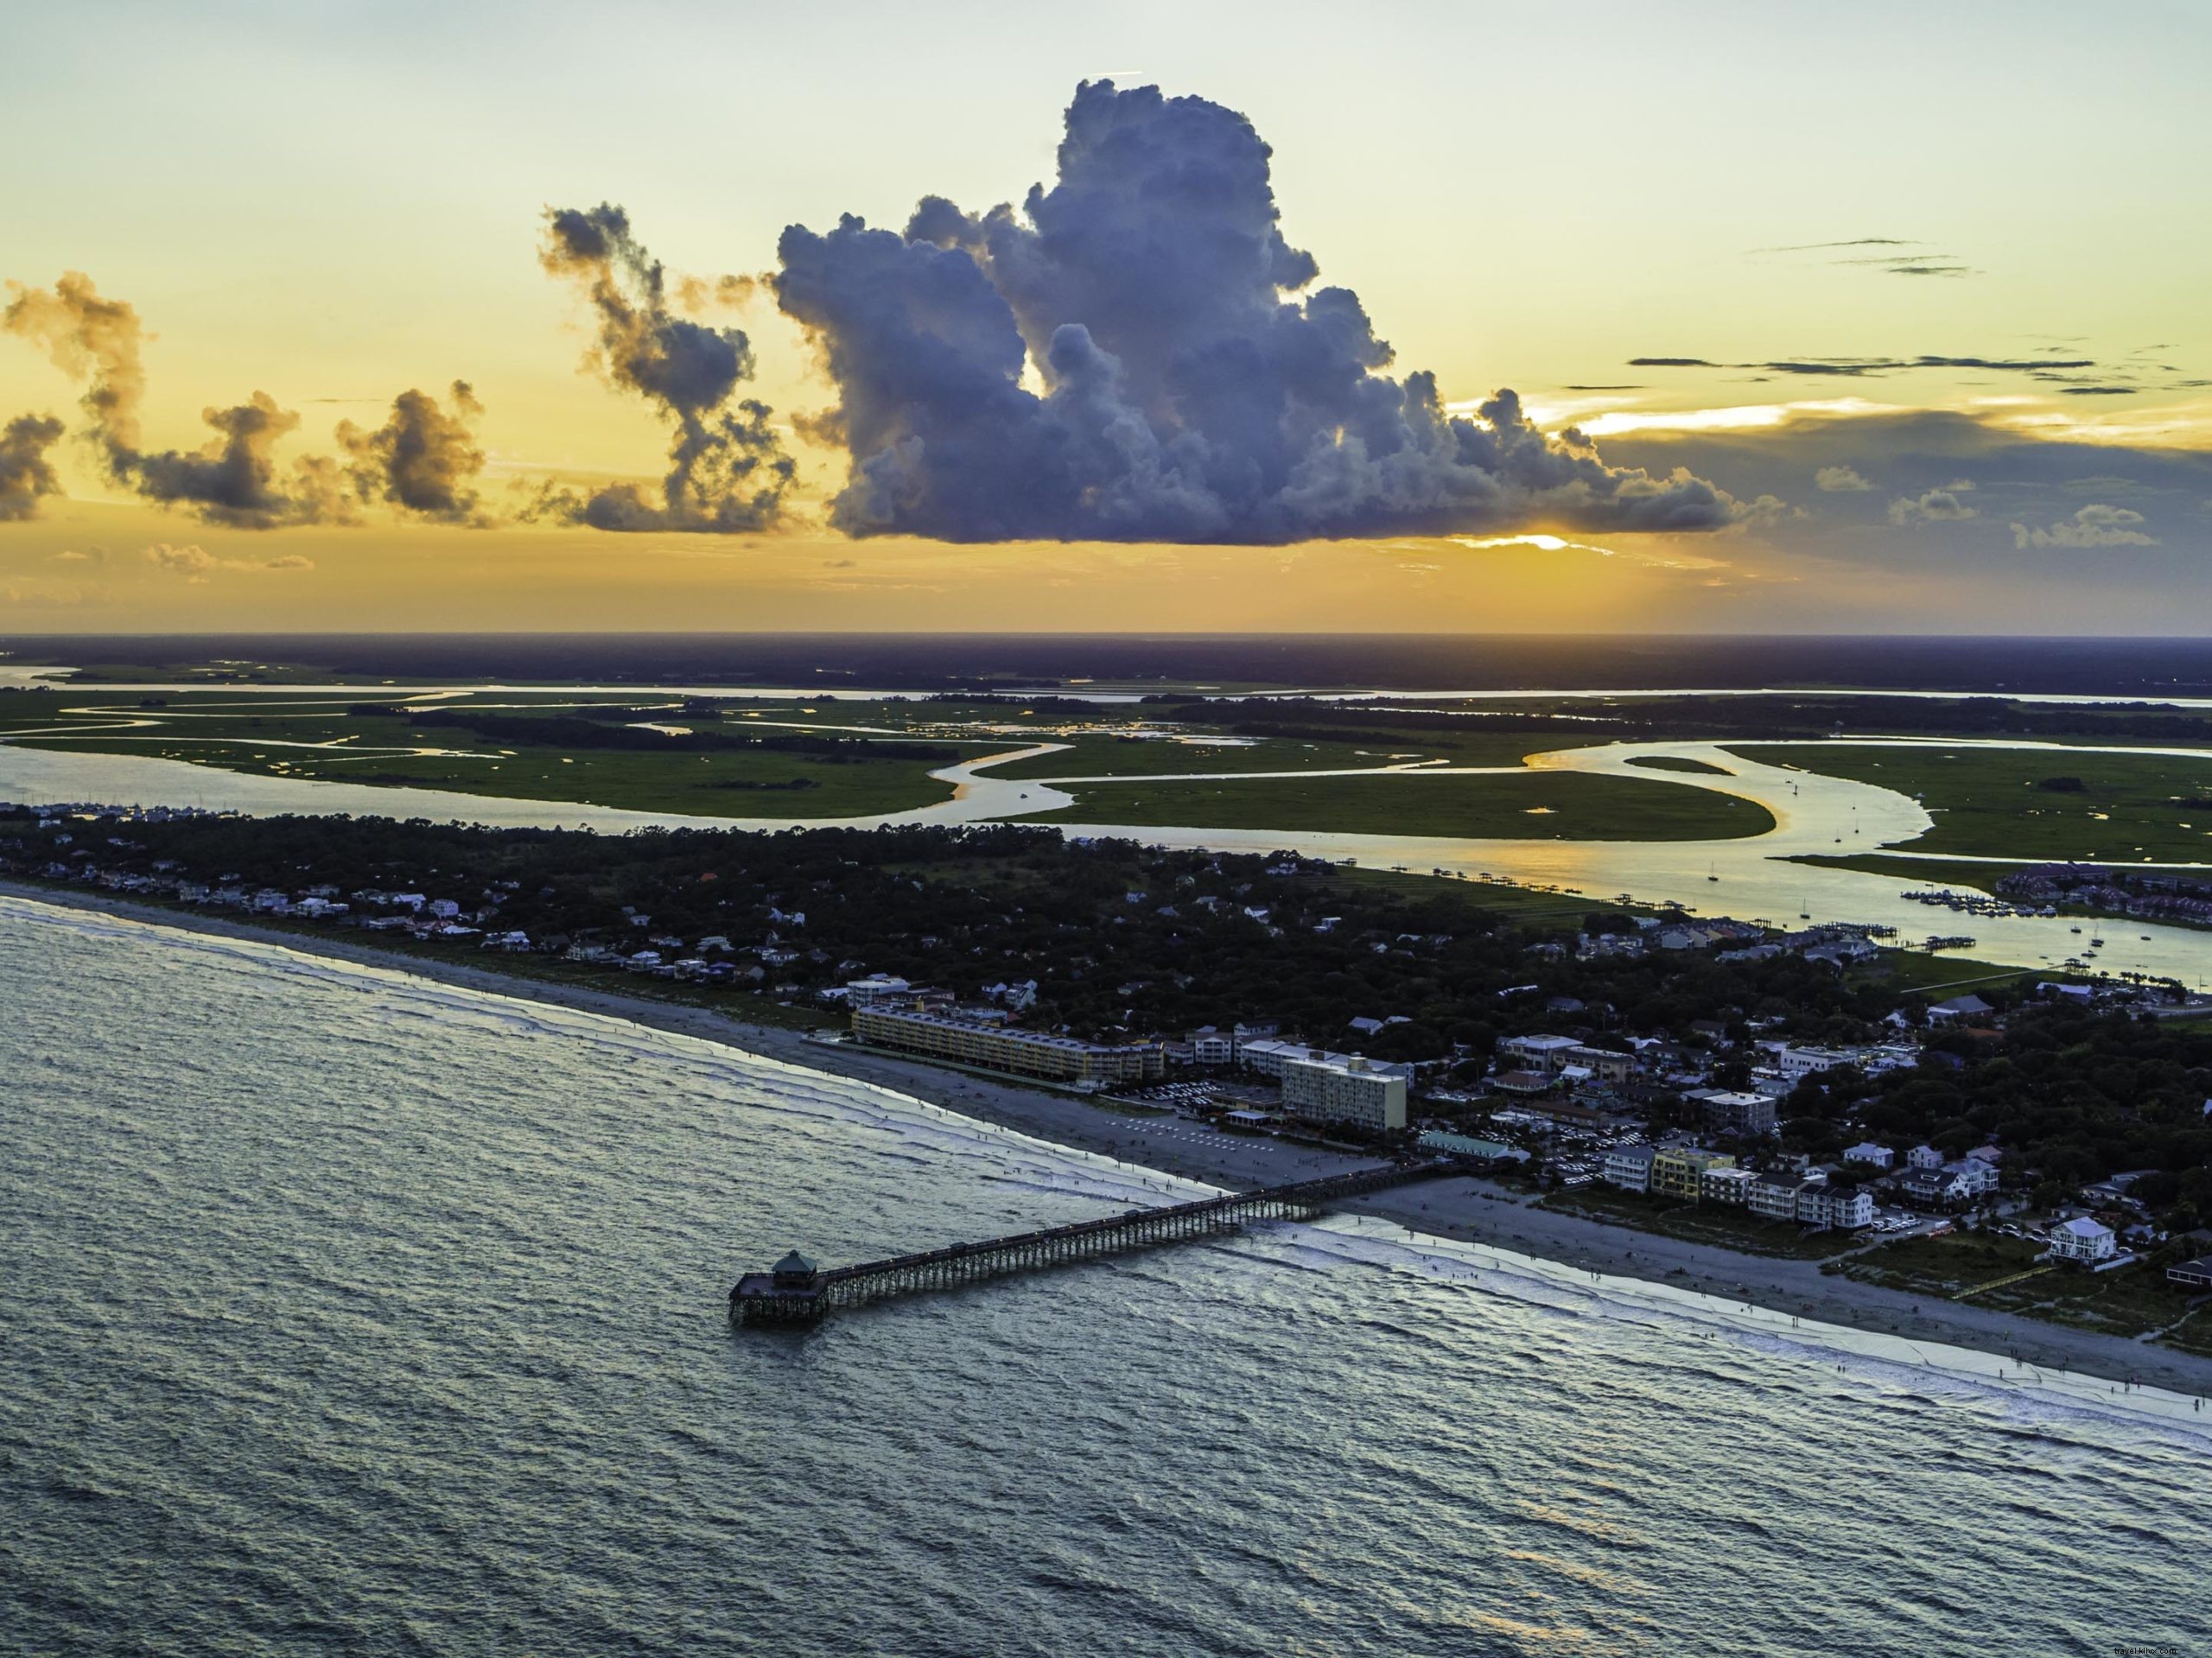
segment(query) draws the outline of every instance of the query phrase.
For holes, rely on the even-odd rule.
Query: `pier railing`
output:
[[[886,1296],[949,1288],[990,1277],[1039,1269],[1122,1252],[1220,1235],[1256,1220],[1310,1217],[1332,1204],[1409,1183],[1465,1172],[1465,1162],[1448,1157],[1391,1164],[1314,1180],[1147,1209],[976,1242],[969,1242],[846,1267],[748,1274],[731,1291],[733,1320],[745,1324],[813,1323],[830,1312]]]

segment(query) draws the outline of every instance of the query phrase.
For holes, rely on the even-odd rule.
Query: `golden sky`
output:
[[[645,5],[622,13],[564,5],[182,9],[97,1],[13,16],[0,64],[2,276],[38,291],[79,270],[143,322],[143,451],[190,453],[210,437],[200,415],[262,393],[302,418],[276,454],[336,454],[339,421],[373,429],[403,389],[474,388],[481,529],[367,505],[358,523],[250,530],[150,501],[85,437],[82,389],[34,339],[0,337],[0,416],[54,416],[71,429],[48,453],[60,489],[0,528],[0,632],[252,629],[788,629],[2202,631],[2212,526],[2212,217],[2193,208],[2212,149],[2212,13],[2197,5],[1749,6],[1118,5],[1110,8]],[[799,480],[772,524],[726,534],[512,521],[549,478],[583,497],[629,480],[658,492],[671,441],[668,411],[582,365],[602,328],[581,280],[543,266],[547,209],[613,203],[671,276],[775,273],[786,226],[830,234],[845,213],[896,231],[926,195],[977,213],[1054,180],[1064,115],[1084,80],[1224,105],[1265,140],[1283,238],[1357,301],[1393,355],[1376,374],[1432,371],[1445,409],[1465,414],[1507,385],[1546,434],[1580,424],[1607,468],[1688,469],[1735,505],[1681,532],[1541,498],[1459,522],[1348,512],[1213,545],[1205,526],[1152,540],[935,540],[925,515],[846,535],[847,452],[792,422],[857,397],[768,287],[728,308],[677,312],[746,334],[758,372],[735,394],[762,400]],[[1126,359],[1121,339],[1078,305],[1068,314]],[[1053,377],[1032,337],[1023,385]],[[861,356],[876,337],[836,313]]]

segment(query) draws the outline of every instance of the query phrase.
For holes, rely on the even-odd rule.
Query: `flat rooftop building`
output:
[[[1165,1058],[1158,1045],[1099,1045],[1060,1036],[1033,1033],[944,1014],[857,1007],[853,1013],[852,1035],[859,1042],[944,1059],[954,1063],[1083,1086],[1154,1080],[1165,1074]]]
[[[1286,1058],[1281,1070],[1283,1106],[1288,1114],[1314,1121],[1349,1122],[1381,1131],[1403,1129],[1407,1124],[1407,1083],[1402,1071],[1372,1066],[1362,1057],[1315,1053],[1305,1058]]]

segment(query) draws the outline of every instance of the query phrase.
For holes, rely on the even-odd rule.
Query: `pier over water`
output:
[[[1442,1158],[1400,1162],[1314,1180],[1147,1209],[984,1242],[970,1242],[861,1264],[823,1269],[794,1250],[768,1272],[746,1274],[730,1292],[730,1318],[741,1325],[812,1324],[836,1309],[854,1306],[880,1297],[954,1287],[988,1277],[1035,1270],[1130,1250],[1217,1236],[1255,1220],[1311,1217],[1333,1204],[1414,1182],[1476,1171],[1466,1159]]]

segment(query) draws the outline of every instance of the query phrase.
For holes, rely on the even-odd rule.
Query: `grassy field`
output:
[[[2164,1329],[2183,1318],[2192,1298],[2152,1269],[2138,1265],[2097,1274],[2037,1262],[2038,1247],[2021,1239],[1958,1232],[1931,1238],[1908,1238],[1885,1244],[1840,1266],[1846,1276],[1931,1298],[1971,1300],[1972,1304],[2107,1334],[2133,1337]]]
[[[1724,776],[1732,775],[1726,768],[1688,756],[1647,755],[1629,758],[1625,762],[1628,765],[1646,769],[1691,774]]]
[[[1914,851],[1960,853],[2040,861],[2212,861],[2212,759],[2126,754],[2080,746],[2062,752],[1942,746],[1884,747],[1839,743],[1763,746],[1745,751],[1747,757],[1884,786],[1920,798],[1936,821],[1932,831],[1910,844]],[[2056,791],[2037,785],[2054,778],[2078,779],[2081,790]]]
[[[1971,888],[1986,893],[1993,893],[1996,881],[2016,867],[2007,865],[1894,857],[1878,853],[1845,855],[1804,854],[1788,861],[1880,874],[1910,882],[1928,882],[1958,889]]]
[[[1879,958],[1883,982],[1895,989],[1939,994],[1939,1000],[1975,988],[2028,976],[2030,971],[1974,960],[1903,950],[1884,950]]]
[[[1542,734],[1388,732],[1351,734],[1347,740],[1325,741],[1281,738],[1242,739],[1196,727],[1184,734],[1184,740],[1141,739],[1105,732],[1056,739],[1043,732],[1039,740],[1066,740],[1067,749],[992,768],[994,777],[1045,779],[1061,777],[1145,777],[1199,773],[1372,769],[1392,764],[1442,760],[1459,766],[1518,766],[1527,755],[1607,740],[1568,729],[1557,737]]]
[[[393,706],[340,699],[178,693],[160,700],[0,697],[0,735],[59,729],[76,734],[13,738],[27,746],[63,751],[144,755],[263,775],[452,791],[500,798],[528,798],[715,817],[830,818],[906,810],[949,798],[951,788],[928,777],[948,760],[870,756],[864,743],[834,755],[751,748],[664,752],[570,746],[510,734],[490,740],[461,727],[418,725],[405,711],[355,714],[354,708]],[[697,728],[771,738],[794,725],[842,737],[841,725],[869,724],[877,705],[754,705],[722,721],[684,715],[672,711],[653,716]],[[568,694],[502,695],[435,703],[438,709],[553,720],[572,715],[582,699]],[[1007,746],[1006,740],[928,738],[933,745],[969,758]]]
[[[1853,1247],[1852,1236],[1835,1232],[1805,1233],[1794,1224],[1771,1222],[1738,1209],[1679,1203],[1675,1200],[1593,1185],[1556,1193],[1542,1199],[1542,1206],[1688,1242],[1760,1255],[1821,1260]]]
[[[1649,841],[1684,841],[1738,838],[1766,833],[1774,827],[1770,814],[1755,804],[1696,787],[1560,771],[1501,775],[1238,779],[1191,781],[1161,778],[1073,786],[1076,804],[1032,821],[1367,834],[1429,837]]]

